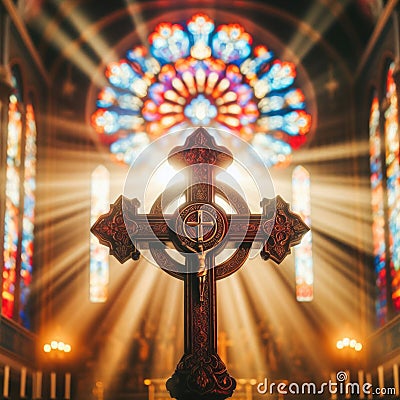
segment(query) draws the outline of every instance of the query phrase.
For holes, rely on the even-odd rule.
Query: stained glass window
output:
[[[313,300],[313,269],[312,246],[312,234],[309,230],[302,240],[300,244],[296,246],[294,251],[295,259],[296,293],[296,299],[300,302],[308,302]],[[299,214],[307,225],[311,227],[311,209],[310,186],[310,176],[307,170],[303,166],[298,166],[293,170],[292,178],[293,210]]]
[[[9,100],[7,144],[6,183],[5,191],[6,197],[4,244],[3,251],[4,259],[2,293],[2,315],[17,320],[26,328],[31,328],[30,314],[28,309],[31,290],[33,267],[34,221],[35,209],[36,169],[36,138],[37,134],[34,109],[31,103],[26,106],[25,115],[21,111],[23,105],[21,97],[21,87],[18,68],[13,68],[13,81],[14,91]]]
[[[382,142],[379,124],[380,119],[379,102],[376,94],[372,100],[370,112],[369,127],[370,157],[370,165],[371,173],[370,177],[371,185],[371,191],[372,213],[373,223],[372,227],[373,231],[373,251],[376,276],[377,295],[376,302],[376,312],[378,325],[381,326],[387,321],[387,290],[386,267],[385,221],[384,216],[384,200],[383,177],[381,155],[381,146]]]
[[[128,51],[123,59],[108,64],[105,74],[109,84],[98,93],[97,109],[92,116],[92,124],[102,139],[110,148],[112,154],[120,161],[131,163],[143,146],[143,135],[151,140],[175,128],[183,128],[187,126],[209,126],[222,128],[238,135],[259,147],[267,165],[285,165],[290,161],[292,150],[304,144],[311,127],[311,116],[306,110],[305,96],[301,90],[295,87],[296,67],[292,62],[279,60],[265,45],[253,45],[253,39],[243,26],[234,23],[216,26],[214,20],[204,14],[195,14],[186,24],[160,23],[149,36],[149,48],[140,45]]]
[[[398,101],[396,91],[396,86],[393,77],[393,73],[395,66],[393,61],[389,67],[387,75],[386,86],[386,98],[388,102],[388,107],[384,114],[385,118],[385,150],[386,172],[387,200],[388,212],[390,265],[392,287],[392,298],[394,309],[400,312],[400,178],[399,155],[398,109]]]
[[[21,105],[19,98],[19,83],[15,75],[13,75],[13,81],[15,89],[15,93],[10,96],[8,116],[7,157],[6,170],[6,181],[5,194],[6,200],[3,255],[4,261],[2,278],[2,314],[7,317],[14,318],[15,293],[17,277],[17,267],[19,240],[21,230],[19,221],[20,215],[20,178],[21,156],[22,116],[20,111]]]
[[[36,176],[36,155],[37,151],[36,144],[36,137],[37,137],[35,116],[32,104],[28,104],[26,108],[26,123],[24,165],[24,197],[22,231],[21,265],[20,274],[20,318],[23,325],[27,328],[31,327],[30,317],[27,308],[31,291],[31,287],[33,268],[34,234],[35,202]]]
[[[95,236],[91,234],[90,239],[90,301],[94,303],[106,302],[108,294],[109,272],[109,253],[107,247],[99,244]],[[100,165],[92,172],[91,187],[91,226],[95,223],[99,216],[107,212],[109,208],[109,191],[110,183],[109,172],[104,166]]]

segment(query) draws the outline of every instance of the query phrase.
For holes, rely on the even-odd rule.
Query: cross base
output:
[[[232,396],[236,385],[235,379],[229,375],[225,365],[217,353],[211,353],[203,351],[198,354],[185,354],[181,359],[178,364],[175,372],[166,384],[167,389],[170,393],[171,397],[180,400],[223,400]]]

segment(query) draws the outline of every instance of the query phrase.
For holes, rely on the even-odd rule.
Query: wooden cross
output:
[[[171,203],[181,191],[168,188],[155,202],[149,214],[138,214],[139,203],[137,199],[130,200],[122,196],[110,207],[110,211],[100,217],[91,229],[102,244],[110,247],[110,253],[122,263],[132,258],[138,260],[141,246],[149,249],[154,259],[163,270],[173,276],[184,281],[185,316],[184,327],[184,354],[166,385],[172,397],[181,400],[217,400],[231,397],[236,385],[217,353],[216,281],[226,277],[237,271],[248,258],[253,242],[262,242],[261,256],[264,260],[271,259],[279,264],[290,252],[290,247],[299,243],[302,237],[309,229],[298,215],[291,212],[287,203],[278,196],[274,199],[262,199],[261,204],[262,214],[252,214],[243,198],[229,186],[217,182],[215,176],[219,170],[228,167],[233,161],[232,153],[226,148],[217,145],[213,137],[203,128],[198,128],[187,139],[184,145],[174,148],[167,159],[171,165],[186,172],[187,180],[184,190],[185,202],[172,214],[163,214],[162,204]],[[169,242],[185,256],[185,265],[180,264],[167,253],[163,244]],[[216,196],[222,196],[237,213],[228,214],[215,202]],[[236,250],[228,259],[217,265],[215,256],[228,247]]]

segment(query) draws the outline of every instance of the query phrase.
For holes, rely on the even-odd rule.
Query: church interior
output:
[[[246,186],[251,178],[264,172],[274,189],[311,229],[280,265],[261,259],[258,251],[234,274],[217,282],[218,353],[238,383],[232,399],[296,398],[355,399],[398,398],[400,353],[400,169],[399,162],[400,30],[400,6],[398,0],[99,0],[0,0],[0,142],[2,302],[0,321],[0,397],[5,399],[110,400],[171,398],[165,386],[184,351],[184,294],[182,282],[154,265],[146,256],[120,264],[90,231],[91,226],[121,194],[146,188],[150,207],[174,173],[163,165],[153,175],[145,169],[153,157],[183,142],[173,132],[190,131],[199,126],[221,134],[233,154],[239,146],[243,163],[230,173],[241,183],[255,213],[261,199]],[[261,393],[264,380],[287,383],[355,382],[370,384],[371,392],[347,395],[325,391],[319,394]],[[147,154],[145,149],[155,143],[162,143]],[[251,148],[259,159],[249,156]]]

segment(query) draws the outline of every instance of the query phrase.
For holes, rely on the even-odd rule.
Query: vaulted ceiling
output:
[[[79,67],[86,69],[89,75],[92,68],[108,59],[120,56],[131,46],[145,41],[152,28],[161,21],[184,22],[195,12],[202,11],[208,13],[217,23],[238,22],[243,24],[256,41],[267,32],[278,40],[304,64],[314,63],[318,72],[322,60],[340,66],[344,74],[349,76],[356,66],[371,34],[376,16],[380,9],[380,0],[209,0],[172,0],[168,1],[158,0],[141,1],[125,0],[102,1],[92,0],[46,1],[32,0],[27,2],[26,19],[35,44],[39,51],[46,67],[50,71],[56,69],[63,57],[71,59]]]

